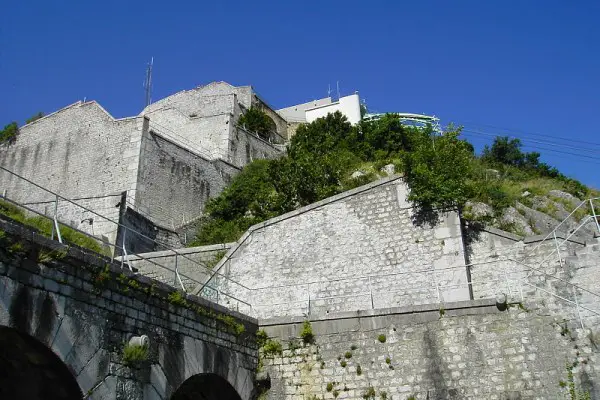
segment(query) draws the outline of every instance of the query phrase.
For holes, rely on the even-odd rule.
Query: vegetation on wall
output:
[[[19,127],[17,122],[14,121],[4,126],[4,128],[0,130],[0,143],[6,142],[10,142],[16,139],[16,138],[19,133]],[[27,119],[26,118],[25,124],[31,123],[45,116],[43,112],[39,112]]]
[[[25,215],[24,211],[15,205],[5,200],[0,200],[0,214],[37,230],[44,236],[48,237],[52,236],[53,224],[51,220],[40,216],[29,217]],[[62,224],[59,224],[61,235],[64,242],[71,243],[98,253],[103,253],[103,249],[100,243],[92,238]]]
[[[268,140],[274,128],[274,121],[263,111],[260,108],[252,107],[243,114],[238,120],[238,124],[247,130],[256,133],[264,140]]]
[[[12,122],[8,124],[4,126],[4,127],[0,132],[0,142],[12,141],[17,135],[19,131],[19,130],[18,126],[16,122]]]
[[[477,156],[472,145],[461,137],[461,128],[450,126],[440,136],[431,127],[417,128],[403,125],[398,115],[388,114],[376,121],[364,121],[352,127],[341,113],[337,112],[300,126],[288,146],[287,155],[276,160],[258,160],[248,165],[219,196],[208,202],[206,209],[207,216],[191,246],[235,241],[252,225],[372,181],[384,175],[380,170],[384,165],[393,164],[397,172],[403,172],[410,189],[409,199],[419,211],[448,208],[463,208],[468,201],[480,201],[491,205],[498,215],[518,200],[525,189],[538,193],[559,189],[582,198],[589,194],[589,189],[539,160],[541,154],[522,152],[520,140],[506,137],[497,137],[494,143]]]

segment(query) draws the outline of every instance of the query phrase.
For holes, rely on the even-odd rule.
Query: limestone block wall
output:
[[[229,161],[234,165],[242,167],[255,160],[260,159],[273,159],[281,156],[285,153],[270,143],[241,128],[233,128],[232,138],[233,137],[230,143]]]
[[[116,120],[95,102],[78,102],[21,128],[15,143],[0,145],[0,165],[38,184],[67,198],[80,199],[96,211],[115,215],[110,206],[111,201],[110,197],[124,191],[130,191],[133,198],[135,194],[143,122],[141,118],[132,118]],[[0,190],[5,191],[8,198],[21,202],[32,203],[54,201],[54,196],[6,172],[0,172]],[[84,219],[85,215],[65,204],[59,203],[59,208],[66,219]],[[101,226],[94,226],[96,233],[102,235],[112,235],[113,227],[104,230]]]
[[[241,285],[219,277],[213,278],[211,284],[221,286],[224,292],[234,292],[249,300],[257,316],[290,315],[321,315],[331,312],[463,300],[469,298],[460,225],[455,211],[442,214],[439,221],[433,226],[415,221],[414,210],[406,200],[407,186],[398,176],[366,185],[270,220],[252,227],[228,253],[225,259],[216,267],[219,272]]]
[[[132,266],[145,276],[152,278],[175,287],[180,287],[182,283],[189,292],[197,287],[199,283],[204,283],[210,275],[212,268],[225,253],[234,243],[221,244],[180,249],[178,249],[176,254],[172,251],[160,251],[145,253],[140,253],[130,256],[128,259]],[[177,278],[176,267],[181,278]]]
[[[110,399],[169,399],[189,379],[203,373],[228,383],[243,400],[250,400],[253,394],[254,372],[257,362],[257,347],[254,339],[258,321],[199,298],[188,297],[185,305],[168,300],[173,288],[110,264],[110,260],[84,253],[72,246],[63,256],[42,259],[39,255],[66,250],[62,245],[31,233],[18,226],[3,222],[0,227],[5,233],[0,251],[0,333],[12,332],[16,335],[27,335],[47,352],[39,354],[30,349],[29,357],[45,361],[35,364],[32,371],[25,369],[18,371],[28,387],[36,388],[46,374],[55,377],[57,368],[44,371],[50,354],[59,359],[59,364],[66,366],[81,393],[71,398]],[[130,366],[125,363],[122,350],[131,337],[142,335],[150,337],[147,357]],[[59,392],[63,382],[58,381],[50,388],[39,387],[42,396],[17,396],[13,398],[42,398],[52,390]],[[24,244],[19,251],[8,251],[8,246],[14,239]],[[5,358],[11,353],[4,346],[15,346],[0,339],[0,350]],[[210,379],[202,389],[210,393]]]
[[[209,116],[201,117],[191,117],[182,113],[181,111],[175,108],[162,108],[155,111],[144,114],[150,118],[150,129],[164,137],[166,137],[183,147],[195,152],[202,154],[203,157],[210,159],[220,158],[226,160],[228,159],[228,146],[230,134],[230,125],[232,104],[229,104],[227,108],[220,113]]]
[[[523,238],[493,229],[487,229],[477,233],[476,238],[467,247],[471,259],[469,268],[474,298],[492,298],[499,293],[504,293],[513,301],[525,301],[538,300],[544,302],[545,306],[572,319],[583,320],[584,325],[596,321],[600,315],[600,296],[596,283],[600,277],[600,266],[599,247],[595,238],[587,243],[576,240],[565,241],[563,234],[558,235],[556,243],[552,238],[544,240],[544,236],[538,236]]]
[[[220,160],[207,160],[200,155],[180,146],[166,138],[154,133],[148,133],[144,137],[141,155],[140,168],[138,179],[138,192],[135,202],[136,209],[159,224],[171,228],[183,225],[189,221],[201,215],[207,200],[218,195],[230,181],[233,175],[240,171],[236,167]]]
[[[569,398],[566,389],[560,387],[560,382],[567,382],[566,365],[575,363],[574,376],[577,390],[589,391],[592,399],[600,396],[600,351],[589,338],[598,332],[598,326],[583,331],[574,324],[563,324],[560,315],[550,315],[547,309],[533,309],[526,311],[514,306],[499,312],[492,300],[446,303],[443,315],[436,306],[407,307],[351,313],[332,314],[311,320],[315,343],[304,345],[301,340],[302,318],[287,317],[258,321],[269,336],[283,344],[283,354],[262,355],[264,367],[262,374],[270,377],[271,388],[265,393],[268,400],[311,398],[419,400],[434,399],[556,399]]]
[[[69,199],[71,202],[61,199],[58,200],[58,205],[56,209],[58,221],[62,223],[94,236],[98,237],[107,242],[114,243],[117,235],[118,230],[120,203],[122,197],[122,193],[116,193],[102,196],[86,197],[77,197]],[[24,205],[40,213],[50,217],[54,216],[56,201],[46,201],[36,202],[24,201]]]

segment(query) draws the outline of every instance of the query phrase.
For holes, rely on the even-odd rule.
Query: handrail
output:
[[[567,217],[566,217],[550,232],[532,249],[526,257],[527,258],[539,248],[545,240],[546,241],[551,236],[556,233],[559,227],[573,216],[575,212],[585,204],[589,202],[591,205],[594,200],[600,200],[600,197],[593,197],[595,198],[590,198],[580,202],[580,204],[571,211]],[[600,226],[599,228],[599,234],[600,232]]]
[[[0,194],[0,199],[7,201],[30,212],[52,221],[53,218],[37,211],[37,210],[30,208]],[[115,247],[114,244],[101,238],[94,236],[75,227],[68,227],[81,234],[91,238],[109,247]],[[174,270],[155,262],[150,258],[144,257],[136,253],[136,257],[137,257],[158,267],[173,273]],[[244,304],[252,308],[251,304],[234,296],[222,292],[211,286],[206,286],[206,287],[219,293],[221,293],[234,300]],[[199,285],[201,282],[189,276],[182,274],[177,274]],[[121,257],[121,265],[123,268],[123,261],[126,261],[127,254]],[[126,262],[130,270],[133,271],[133,269],[127,260]],[[180,282],[184,291],[186,290],[180,278]]]
[[[5,171],[12,175],[13,175],[54,196],[58,199],[60,199],[103,219],[138,236],[158,245],[165,249],[164,251],[171,251],[181,257],[205,269],[209,272],[221,276],[225,279],[238,285],[245,289],[250,290],[248,287],[218,272],[215,272],[206,266],[179,252],[175,249],[170,247],[164,243],[156,240],[133,229],[96,212],[88,208],[70,200],[50,190],[45,188],[26,178],[0,165],[0,170]],[[19,202],[13,202],[18,205],[23,206]],[[87,233],[79,231],[87,235]]]

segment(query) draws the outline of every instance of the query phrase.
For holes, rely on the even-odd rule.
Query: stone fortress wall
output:
[[[426,304],[439,304],[472,299],[489,299],[504,294],[512,302],[521,302],[527,299],[544,299],[546,306],[561,313],[566,319],[596,318],[592,310],[600,312],[600,296],[594,285],[600,277],[596,269],[600,247],[595,238],[584,242],[558,235],[557,242],[541,236],[522,238],[499,230],[462,226],[456,212],[442,213],[433,225],[426,221],[420,221],[410,204],[406,202],[407,186],[400,177],[390,177],[333,197],[254,226],[233,246],[217,266],[207,286],[218,287],[223,293],[233,293],[252,304],[252,309],[243,311],[262,318],[285,315],[301,315],[320,316],[335,312],[363,310]],[[222,305],[229,300],[221,296]]]
[[[576,390],[588,391],[593,399],[600,397],[600,351],[595,343],[597,331],[582,329],[575,324],[565,324],[558,315],[549,313],[544,306],[536,307],[536,302],[526,302],[526,308],[512,306],[501,312],[493,300],[487,299],[445,304],[443,311],[438,305],[404,307],[332,314],[311,319],[314,344],[303,344],[300,335],[303,328],[303,318],[282,317],[258,321],[269,337],[283,344],[283,353],[262,355],[264,366],[260,375],[269,379],[271,385],[264,399],[388,399],[392,400],[461,399],[537,399],[554,400],[571,398],[567,391],[568,374],[567,365],[576,365],[573,371]]]
[[[94,101],[74,104],[20,128],[20,133],[14,142],[0,146],[0,165],[66,198],[72,199],[111,219],[118,220],[118,203],[121,192],[129,192],[133,200],[135,194],[144,119],[140,117],[115,119]],[[53,215],[56,197],[2,170],[0,180],[3,193],[9,198],[23,204],[28,204],[39,212]],[[58,201],[59,220],[85,231],[114,240],[116,236],[116,225],[96,217],[93,226],[83,220],[94,217],[76,205]]]
[[[57,205],[54,196],[6,172],[2,172],[0,190],[9,198],[47,215],[53,215],[56,207],[59,221],[113,243],[118,237],[118,222],[123,214],[119,199],[126,193],[126,205],[155,224],[156,229],[171,237],[172,231],[201,216],[207,200],[218,195],[243,166],[255,159],[280,157],[282,148],[234,125],[242,112],[255,104],[266,110],[271,110],[253,91],[250,86],[234,87],[224,82],[216,82],[198,88],[177,93],[150,105],[138,117],[115,119],[95,101],[76,103],[20,128],[20,133],[13,142],[0,146],[0,165],[68,199],[78,202],[82,206],[59,200]],[[286,122],[273,111],[272,117],[282,139],[286,137]]]

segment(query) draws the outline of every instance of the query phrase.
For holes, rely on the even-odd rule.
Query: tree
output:
[[[422,210],[437,208],[462,207],[471,196],[473,191],[469,179],[472,174],[472,156],[471,148],[467,142],[459,139],[460,129],[446,131],[442,136],[436,136],[430,129],[420,130],[415,138],[412,151],[404,153],[405,173],[407,183],[410,189],[409,200]]]
[[[34,115],[26,120],[26,124],[29,124],[43,117],[44,115],[44,113],[43,112],[39,112]]]
[[[259,135],[263,140],[268,140],[273,132],[276,131],[276,126],[274,122],[265,112],[258,108],[252,107],[243,114],[238,120],[238,124],[246,129]]]
[[[1,130],[0,131],[0,142],[5,142],[14,140],[19,132],[19,130],[18,126],[16,122],[11,122],[11,123],[7,125]]]

